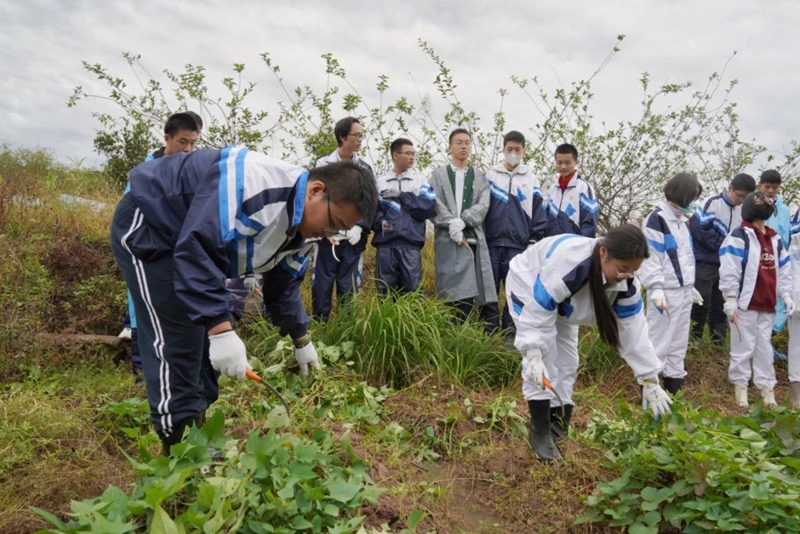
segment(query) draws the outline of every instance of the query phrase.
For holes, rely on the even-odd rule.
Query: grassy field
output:
[[[450,326],[449,310],[432,300],[432,246],[426,244],[423,295],[406,297],[391,305],[376,298],[370,278],[373,253],[368,252],[365,291],[326,325],[311,325],[326,368],[308,380],[287,371],[292,356],[271,326],[255,315],[248,316],[240,328],[255,367],[287,399],[289,417],[278,399],[254,383],[221,379],[221,397],[205,430],[193,433],[171,463],[156,456],[160,446],[150,428],[144,390],[133,382],[125,350],[95,344],[54,342],[72,334],[116,335],[124,308],[124,285],[115,269],[107,240],[109,220],[118,195],[98,173],[56,165],[45,153],[0,150],[0,314],[0,532],[29,532],[54,527],[42,518],[50,513],[62,532],[156,532],[208,531],[371,532],[692,532],[724,530],[794,532],[792,495],[796,495],[800,436],[796,415],[781,408],[768,412],[755,405],[749,415],[734,406],[726,376],[727,354],[708,345],[693,348],[687,360],[686,398],[676,402],[676,415],[657,423],[637,409],[638,388],[620,358],[597,342],[592,331],[583,328],[573,433],[562,449],[566,460],[552,466],[535,462],[526,442],[527,409],[520,393],[519,358],[498,338],[485,338],[479,325]],[[105,202],[109,208],[98,211],[59,202],[63,192]],[[786,367],[779,366],[778,401],[787,404]],[[786,349],[786,336],[777,339],[778,348]]]

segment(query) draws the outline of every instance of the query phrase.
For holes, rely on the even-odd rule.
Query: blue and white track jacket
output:
[[[676,215],[675,210],[666,202],[664,202],[645,218],[642,225],[648,243],[650,254],[649,258],[645,259],[638,271],[637,275],[643,286],[649,290],[656,288],[672,289],[683,287],[693,287],[695,279],[695,260],[692,247],[692,241],[686,217],[682,215]]]
[[[510,171],[501,162],[486,173],[490,188],[490,205],[484,223],[484,230],[489,247],[506,247],[522,250],[544,237],[547,224],[547,215],[543,208],[543,199],[538,180],[530,168],[522,164]]]
[[[550,188],[545,206],[548,216],[546,235],[547,237],[563,234],[575,234],[593,238],[597,234],[599,206],[592,188],[590,184],[577,174],[569,183],[566,189],[562,190],[556,181]]]
[[[234,278],[248,272],[265,273],[263,291],[265,304],[274,324],[280,328],[282,334],[298,338],[306,333],[309,320],[301,304],[299,286],[306,268],[311,247],[297,231],[303,215],[308,172],[301,168],[237,146],[219,150],[201,150],[188,154],[183,153],[144,162],[131,171],[130,193],[143,216],[145,225],[161,249],[172,250],[175,265],[174,290],[187,307],[191,321],[211,327],[229,319],[230,295],[225,286],[225,277]]]
[[[517,329],[515,346],[523,354],[544,354],[549,350],[554,350],[557,333],[556,322],[558,318],[571,324],[584,325],[596,324],[589,284],[591,259],[594,249],[601,240],[575,235],[562,235],[544,239],[518,255],[511,261],[508,277],[506,281],[507,297]],[[605,289],[618,323],[621,346],[621,355],[639,378],[654,378],[663,367],[650,343],[638,279],[632,278],[620,283],[607,285]]]
[[[762,253],[760,245],[754,229],[740,226],[734,230],[724,241],[719,251],[721,264],[719,288],[724,298],[734,296],[738,298],[738,305],[740,309],[748,309],[755,288]],[[775,234],[771,239],[777,270],[777,295],[779,299],[786,295],[791,295],[792,289],[792,275],[789,254],[783,245],[779,235]]]
[[[726,193],[721,193],[710,197],[701,203],[690,220],[690,232],[693,240],[694,254],[697,261],[716,264],[720,263],[719,251],[723,241],[733,230],[741,225],[741,206],[734,206],[727,197]]]
[[[421,249],[425,245],[426,231],[425,221],[435,215],[436,203],[436,195],[425,177],[409,171],[399,174],[392,171],[378,179],[377,186],[379,192],[389,189],[400,190],[401,196],[397,199],[384,199],[380,197],[375,219],[372,229],[374,233],[372,245],[376,247]]]

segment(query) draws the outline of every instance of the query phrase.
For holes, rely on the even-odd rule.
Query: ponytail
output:
[[[608,345],[615,348],[619,348],[619,331],[617,322],[610,302],[609,301],[604,288],[600,254],[600,242],[595,247],[592,254],[590,270],[589,283],[590,294],[592,299],[598,332],[601,339]]]
[[[611,230],[596,244],[592,254],[589,280],[589,284],[598,331],[601,339],[610,346],[618,349],[620,345],[619,338],[619,329],[616,315],[606,294],[603,282],[603,274],[600,255],[600,246],[607,248],[607,257],[611,259],[624,259],[645,258],[649,257],[649,248],[645,237],[641,229],[631,224],[625,224]]]

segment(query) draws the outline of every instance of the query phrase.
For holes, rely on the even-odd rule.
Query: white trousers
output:
[[[571,324],[559,317],[556,322],[557,337],[543,356],[543,361],[547,369],[550,381],[564,405],[573,404],[571,396],[576,378],[579,362],[578,342],[579,326],[575,324]],[[526,400],[541,400],[550,399],[552,407],[560,407],[558,398],[548,389],[542,389],[524,378],[523,383],[523,395]]]
[[[680,287],[678,288],[664,289],[668,312],[660,311],[653,303],[648,300],[646,313],[649,336],[654,348],[656,355],[662,363],[662,372],[664,377],[675,378],[683,378],[687,375],[684,365],[687,349],[691,319],[692,299],[691,287]]]
[[[751,362],[754,385],[758,388],[774,388],[776,382],[771,341],[773,326],[773,313],[737,309],[736,314],[738,326],[731,324],[731,343],[730,362],[728,374],[729,381],[738,385],[748,385],[751,374]]]
[[[788,356],[788,360],[789,382],[800,382],[800,312],[795,312],[789,319],[788,325],[789,329]]]

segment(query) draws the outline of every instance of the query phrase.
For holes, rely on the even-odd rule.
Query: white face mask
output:
[[[513,167],[519,165],[522,160],[522,155],[520,154],[508,153],[504,153],[504,157],[506,162]]]

